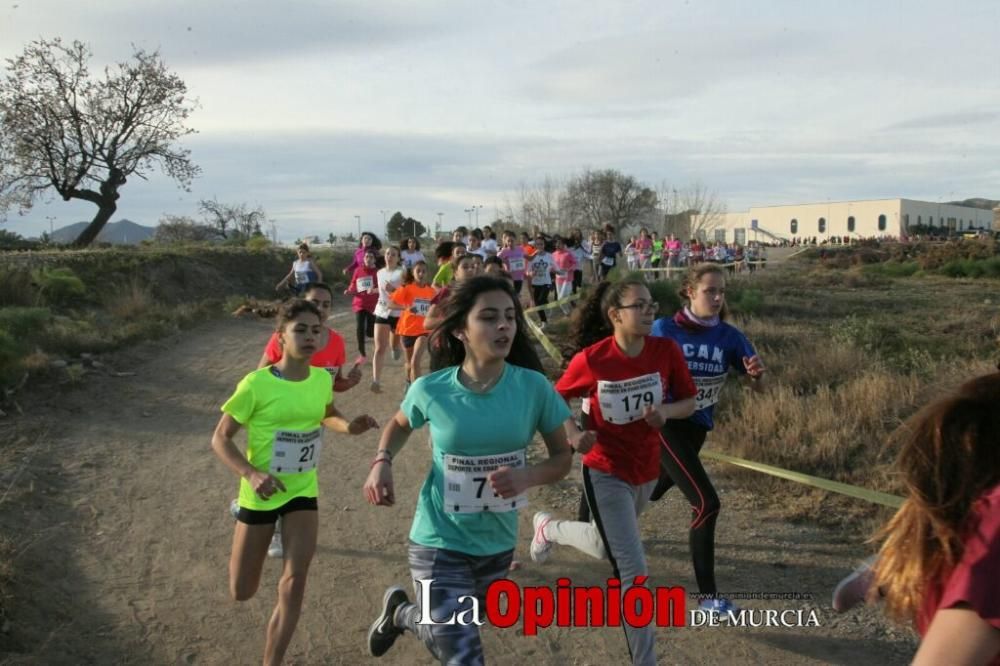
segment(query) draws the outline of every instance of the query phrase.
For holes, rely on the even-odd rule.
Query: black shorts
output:
[[[427,337],[425,336],[413,336],[403,335],[399,337],[401,337],[404,348],[413,348],[417,340],[421,337]]]
[[[395,332],[397,324],[399,320],[399,316],[381,317],[375,316],[375,325],[388,325],[391,331]]]
[[[294,511],[318,511],[318,506],[316,497],[303,497],[299,496],[291,499],[283,505],[274,510],[253,510],[240,506],[237,517],[237,521],[252,525],[275,524],[279,517]]]

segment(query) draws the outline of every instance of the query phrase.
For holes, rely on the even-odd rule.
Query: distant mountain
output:
[[[946,202],[949,204],[988,210],[992,210],[1000,205],[1000,200],[991,200],[983,198],[971,198],[961,201]]]
[[[126,219],[117,221],[106,224],[97,237],[95,242],[102,243],[123,244],[134,245],[144,240],[152,238],[156,228],[143,226]],[[52,236],[55,243],[70,243],[76,240],[80,233],[88,226],[89,222],[79,222],[54,230]]]

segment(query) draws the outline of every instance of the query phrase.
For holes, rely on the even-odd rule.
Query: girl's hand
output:
[[[363,492],[367,501],[371,504],[377,506],[392,506],[394,502],[394,485],[390,462],[375,462],[372,467],[363,486]]]
[[[643,412],[643,417],[647,424],[651,427],[658,430],[664,425],[665,419],[658,407],[651,406],[647,405]]]
[[[378,424],[373,417],[366,415],[360,415],[351,421],[348,426],[348,432],[352,435],[357,435],[365,432],[370,429],[378,428]]]
[[[583,430],[569,436],[568,441],[573,450],[579,453],[584,454],[588,452],[596,441],[596,433],[591,430]]]
[[[505,499],[512,498],[528,489],[526,469],[515,469],[507,466],[503,466],[488,475],[488,481],[495,494]]]
[[[755,380],[760,378],[766,370],[759,356],[755,355],[752,357],[743,356],[743,362],[748,376]]]
[[[278,478],[266,473],[254,470],[247,478],[256,495],[263,500],[267,500],[278,492],[284,492],[286,489],[282,482]]]

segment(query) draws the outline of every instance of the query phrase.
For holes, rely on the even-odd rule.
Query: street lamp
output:
[[[473,205],[472,208],[475,212],[475,225],[478,229],[479,224],[478,219],[479,213],[479,209],[483,209],[483,205]]]
[[[466,212],[468,216],[468,222],[470,226],[472,223],[472,214],[474,209],[472,208],[467,208],[463,210]]]
[[[442,224],[443,212],[437,212],[438,220],[435,230],[435,237],[439,236],[441,230]]]
[[[384,238],[388,241],[388,237],[387,220],[386,216],[389,211],[385,210],[380,210],[383,217],[383,234]]]
[[[359,215],[354,215],[355,220],[356,218],[357,224],[358,234],[357,239],[360,245],[361,237],[361,216]]]

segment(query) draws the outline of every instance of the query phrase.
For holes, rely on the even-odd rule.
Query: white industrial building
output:
[[[889,199],[814,203],[804,204],[752,207],[748,212],[728,213],[711,220],[700,220],[695,216],[694,228],[706,228],[706,240],[744,244],[749,241],[765,242],[802,240],[816,238],[819,243],[833,238],[844,239],[906,237],[912,227],[931,227],[961,232],[973,229],[990,229],[994,219],[994,211],[963,206],[897,198]]]

